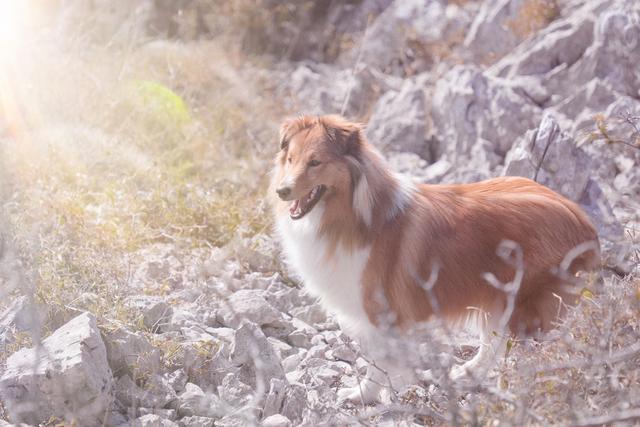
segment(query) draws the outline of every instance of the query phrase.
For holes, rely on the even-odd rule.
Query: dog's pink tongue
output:
[[[289,209],[291,214],[294,214],[298,208],[299,200],[294,200],[291,204]]]

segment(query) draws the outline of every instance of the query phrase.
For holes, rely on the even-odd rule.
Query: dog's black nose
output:
[[[290,195],[291,191],[291,188],[289,187],[281,187],[277,189],[276,190],[277,194],[282,198],[284,198]]]

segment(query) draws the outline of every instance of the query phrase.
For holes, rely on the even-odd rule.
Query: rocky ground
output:
[[[249,16],[242,1],[234,10],[216,2],[140,2],[134,8],[125,1],[95,16],[89,31],[81,7],[65,8],[55,34],[65,42],[36,49],[34,57],[10,60],[5,77],[21,116],[8,107],[0,121],[0,195],[3,201],[0,225],[0,425],[218,426],[521,424],[596,425],[640,419],[640,322],[640,67],[640,5],[633,0],[581,0],[419,1],[363,0],[322,7],[291,6],[284,12],[267,0]],[[605,271],[581,291],[582,301],[552,333],[538,341],[510,341],[508,355],[495,372],[484,372],[470,382],[454,384],[438,373],[474,353],[473,342],[462,336],[431,343],[434,378],[390,392],[379,406],[337,402],[337,389],[355,385],[369,362],[356,345],[287,272],[270,229],[269,211],[264,199],[278,123],[287,113],[340,113],[367,122],[367,137],[382,150],[392,167],[422,183],[467,182],[505,174],[531,177],[579,203],[597,224],[605,259]]]

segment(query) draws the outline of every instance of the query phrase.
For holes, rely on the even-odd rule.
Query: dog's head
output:
[[[280,151],[276,160],[276,168],[272,187],[280,201],[288,204],[290,218],[297,220],[311,212],[321,199],[328,203],[337,196],[350,197],[357,178],[359,167],[358,159],[364,143],[361,125],[350,122],[339,116],[328,115],[317,117],[306,116],[285,121],[280,130]]]

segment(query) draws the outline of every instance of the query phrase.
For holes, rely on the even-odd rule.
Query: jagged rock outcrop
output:
[[[517,93],[508,81],[492,77],[481,71],[479,67],[468,65],[461,65],[453,68],[437,82],[431,102],[431,117],[433,121],[433,137],[439,141],[436,150],[436,158],[445,155],[452,161],[469,159],[473,147],[482,141],[487,141],[490,152],[503,157],[516,140],[528,130],[534,128],[540,116],[540,108],[529,99]]]
[[[396,0],[373,21],[357,45],[342,56],[340,63],[345,66],[353,64],[357,58],[367,67],[389,74],[399,76],[410,75],[426,71],[437,65],[429,47],[435,45],[446,46],[462,42],[464,33],[470,24],[475,10],[474,4],[464,9],[458,5],[440,0]]]
[[[510,54],[490,68],[489,73],[521,84],[522,90],[539,104],[554,105],[573,95],[575,91],[595,79],[606,81],[614,91],[631,96],[637,96],[640,83],[640,78],[634,66],[640,58],[640,30],[637,23],[640,18],[640,5],[633,1],[617,0],[600,0],[584,3],[573,11],[565,18],[557,20],[531,38],[522,43]]]
[[[354,117],[366,116],[372,102],[386,89],[385,81],[380,81],[368,70],[362,67],[355,69],[350,68],[337,69],[330,65],[305,63],[297,66],[289,75],[280,90],[286,98],[291,98],[291,104],[296,106],[301,113],[315,114],[341,113]]]
[[[366,128],[366,135],[369,141],[384,151],[399,151],[416,153],[427,161],[431,160],[430,146],[427,140],[426,111],[426,98],[422,82],[413,80],[407,80],[398,91],[392,90],[387,91],[376,103]]]
[[[9,357],[6,369],[0,380],[0,395],[11,421],[38,424],[46,421],[53,417],[90,426],[100,426],[113,399],[112,393],[113,377],[107,359],[106,349],[97,326],[96,319],[91,313],[84,313],[71,320],[42,342],[41,346],[20,350]]]
[[[506,157],[504,174],[522,176],[535,180],[553,189],[571,200],[578,201],[584,193],[590,176],[591,159],[584,151],[577,147],[575,141],[567,134],[562,131],[553,115],[545,115],[536,130],[528,133],[509,152]]]
[[[543,184],[578,203],[585,209],[596,226],[606,256],[617,256],[622,249],[618,244],[624,240],[623,229],[615,218],[610,203],[597,180],[593,178],[596,163],[602,159],[597,153],[590,154],[577,145],[573,138],[563,131],[553,115],[547,114],[543,118],[538,128],[529,132],[515,144],[506,156],[503,174],[527,177]],[[608,178],[611,186],[612,176]],[[625,175],[621,173],[620,175],[624,180]]]
[[[555,0],[500,0],[489,2],[483,2],[466,36],[464,45],[476,62],[484,63],[492,62],[508,53],[518,45],[524,38],[545,26],[558,15],[559,11]]]

